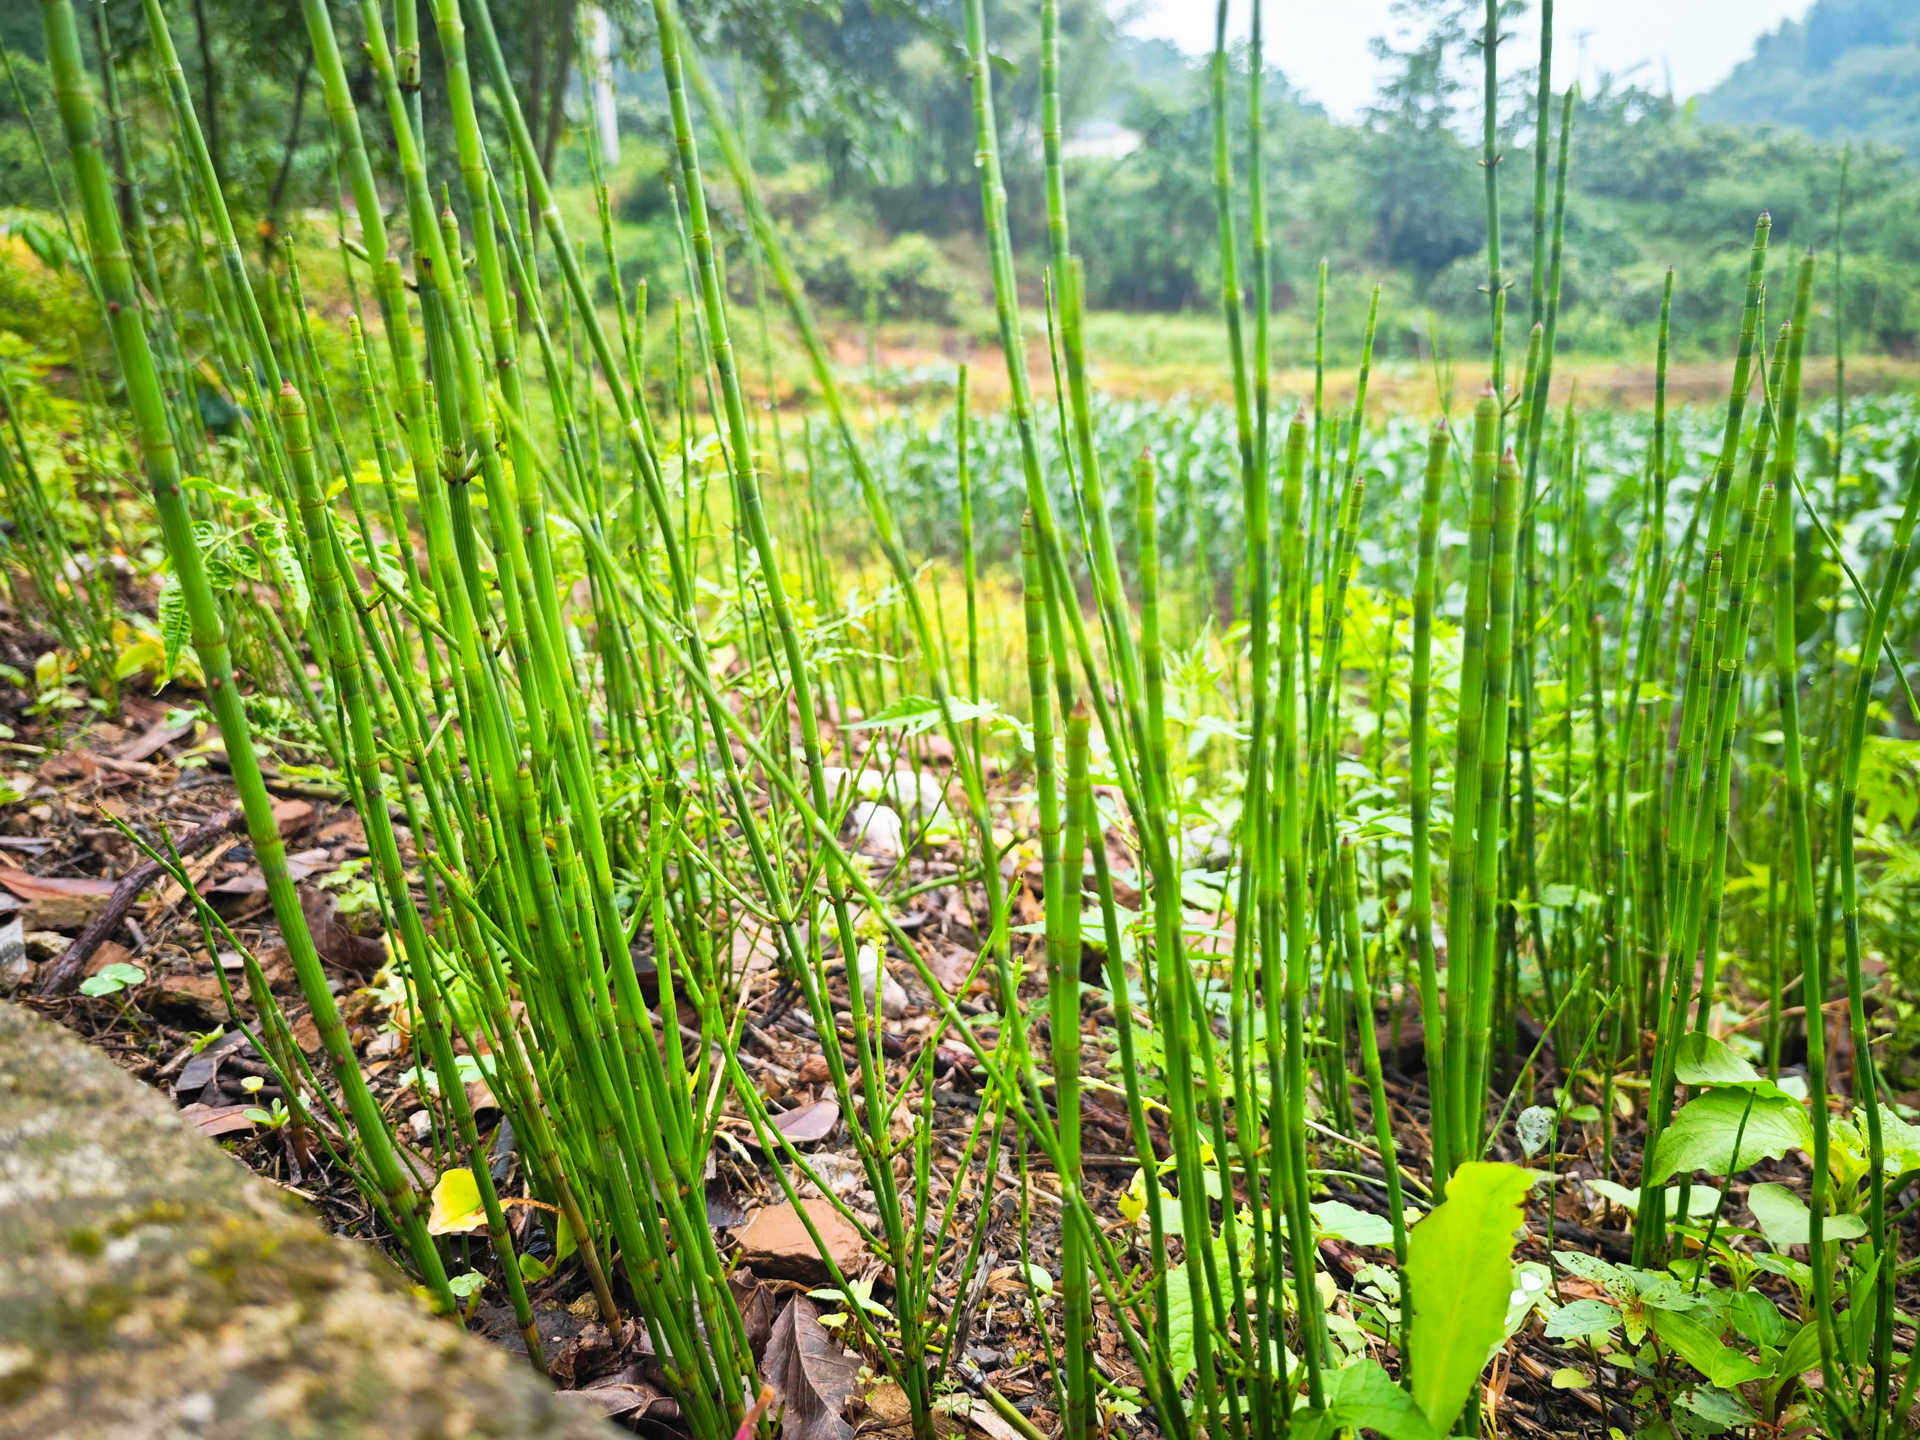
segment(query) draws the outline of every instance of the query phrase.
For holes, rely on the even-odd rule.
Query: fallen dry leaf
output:
[[[291,1030],[293,1038],[303,1052],[309,1055],[318,1054],[323,1048],[323,1042],[316,1023],[310,1013],[301,1015],[292,1023]]]
[[[969,1425],[991,1440],[1024,1440],[1023,1436],[996,1411],[987,1400],[975,1398],[965,1416]]]
[[[772,1287],[761,1283],[754,1276],[736,1270],[729,1278],[729,1285],[751,1349],[757,1360],[763,1355],[770,1340],[775,1319],[775,1296]]]
[[[824,1140],[831,1134],[839,1121],[840,1109],[837,1100],[829,1098],[773,1115],[772,1126],[794,1144],[800,1145]]]
[[[195,1103],[182,1108],[180,1114],[210,1139],[230,1134],[253,1130],[254,1123],[245,1112],[256,1107],[249,1105],[211,1106]]]
[[[816,1085],[826,1083],[831,1077],[831,1070],[824,1056],[816,1053],[808,1056],[800,1068],[797,1078],[801,1085]]]
[[[311,888],[301,888],[302,909],[320,957],[326,963],[360,977],[371,977],[386,963],[385,943],[378,936],[361,936],[337,916],[337,900],[331,893]]]
[[[852,1440],[853,1430],[843,1417],[843,1410],[852,1393],[861,1365],[819,1323],[817,1306],[804,1296],[795,1296],[776,1321],[766,1351],[762,1376],[773,1389],[784,1412],[781,1433],[785,1440]]]
[[[204,1027],[218,1022],[225,1017],[225,996],[218,979],[210,975],[162,973],[151,977],[143,992],[142,1003],[149,1010]]]
[[[679,1413],[678,1404],[658,1389],[634,1377],[632,1373],[637,1367],[629,1368],[566,1393],[583,1403],[593,1404],[608,1420],[639,1419],[661,1421],[677,1420]]]
[[[179,725],[169,725],[164,716],[137,737],[119,746],[113,753],[119,760],[134,762],[145,761],[169,744],[190,734],[198,723],[193,719]]]
[[[0,884],[22,900],[41,900],[71,898],[106,898],[114,892],[114,882],[96,877],[37,876],[18,869],[0,868]]]
[[[911,1404],[903,1388],[890,1379],[873,1385],[861,1398],[857,1407],[859,1418],[857,1433],[861,1436],[910,1436],[912,1417]]]

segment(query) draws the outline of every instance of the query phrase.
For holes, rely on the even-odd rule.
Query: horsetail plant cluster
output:
[[[171,570],[166,610],[191,639],[261,870],[330,1074],[309,1073],[252,959],[247,990],[299,1126],[326,1135],[437,1306],[455,1310],[445,1231],[480,1230],[530,1360],[542,1364],[530,1225],[498,1180],[465,1083],[476,1062],[511,1126],[528,1198],[607,1323],[638,1319],[691,1433],[709,1440],[765,1423],[756,1355],[707,1206],[707,1158],[740,1120],[795,1206],[817,1191],[859,1234],[892,1293],[880,1306],[800,1207],[873,1370],[900,1388],[917,1438],[945,1424],[996,1196],[1012,1186],[1029,1247],[1038,1193],[1057,1217],[1058,1296],[1037,1314],[1061,1434],[1096,1436],[1123,1402],[1172,1436],[1479,1433],[1487,1356],[1538,1311],[1552,1336],[1574,1323],[1513,1255],[1530,1187],[1568,1182],[1558,1139],[1585,1106],[1602,1185],[1627,1179],[1633,1259],[1601,1276],[1628,1291],[1743,1271],[1732,1180],[1761,1158],[1810,1151],[1801,1311],[1756,1339],[1723,1307],[1654,1329],[1710,1385],[1727,1334],[1743,1343],[1730,1423],[1778,1424],[1788,1404],[1830,1433],[1889,1434],[1913,1398],[1920,1351],[1896,1305],[1899,1191],[1920,1169],[1920,1143],[1885,1098],[1866,975],[1876,854],[1862,842],[1862,777],[1906,643],[1920,468],[1912,443],[1891,468],[1890,537],[1863,578],[1837,532],[1866,487],[1815,489],[1800,465],[1804,360],[1819,270],[1810,254],[1781,269],[1759,215],[1724,409],[1684,446],[1668,404],[1669,273],[1647,447],[1553,396],[1574,94],[1554,113],[1552,0],[1540,7],[1527,343],[1508,345],[1497,110],[1503,6],[1488,0],[1482,37],[1488,349],[1472,409],[1403,426],[1369,411],[1381,292],[1370,303],[1349,405],[1327,397],[1326,264],[1318,266],[1313,391],[1296,404],[1277,393],[1271,319],[1280,263],[1263,159],[1266,14],[1255,0],[1241,98],[1221,0],[1209,73],[1222,326],[1232,396],[1211,448],[1118,419],[1100,395],[1070,217],[1056,0],[1039,0],[1044,317],[1026,314],[1006,192],[986,4],[961,7],[1006,414],[971,414],[963,367],[949,434],[916,426],[929,512],[956,520],[965,621],[956,647],[939,568],[909,546],[889,436],[850,407],[732,105],[710,78],[673,0],[649,0],[671,131],[680,274],[625,274],[598,171],[599,265],[568,231],[484,0],[301,5],[335,161],[359,228],[337,225],[352,313],[340,327],[307,304],[294,252],[250,268],[158,0],[143,0],[217,376],[243,417],[229,461],[209,454],[139,190],[115,192],[130,147],[106,56],[104,137],[72,0],[40,0],[90,286],[105,317]],[[295,889],[233,659],[291,688],[361,820],[417,1040],[438,1160],[422,1170],[361,1070]],[[884,876],[843,825],[856,792],[931,769],[929,732],[946,743],[938,806],[976,945],[963,986],[945,985]],[[867,1199],[850,1204],[781,1128],[757,1077],[752,999],[767,967],[817,1038]],[[754,393],[706,156],[715,153],[740,212],[756,302],[771,280],[818,399],[795,444]],[[0,469],[16,524],[10,584],[42,595],[68,652],[104,654],[100,605],[68,568],[52,503],[16,421]],[[287,605],[208,577],[219,505],[244,504]],[[1215,859],[1196,838],[1197,714],[1214,705],[1231,800]],[[1090,1169],[1082,1115],[1096,1090],[1119,1097],[1136,1174],[1117,1197]],[[951,1174],[935,1163],[942,1047],[969,1055],[981,1093]],[[1358,1214],[1333,1189],[1384,1213],[1366,1313],[1320,1249]],[[992,577],[1018,578],[1022,674],[987,695]],[[1736,989],[1763,1009],[1765,1076],[1729,1043],[1717,1003]],[[930,1023],[902,1046],[883,1001],[889,967],[930,995]],[[1238,525],[1224,584],[1194,496],[1197,470]],[[1846,574],[1833,615],[1808,628],[1807,555]],[[833,571],[857,547],[883,598],[849,616]],[[1036,860],[1039,926],[1016,926],[1023,843]],[[1636,1373],[1607,1327],[1583,1333],[1596,1368]],[[1804,1092],[1783,1084],[1782,1052],[1791,1029],[1804,1041]],[[1839,1087],[1826,1011],[1839,1001],[1851,1062]],[[1048,336],[1052,395],[1029,375],[1029,330]],[[648,290],[679,294],[668,339],[650,325]],[[1235,106],[1244,105],[1245,201],[1235,180]],[[670,351],[671,384],[649,384],[648,345]],[[978,539],[1018,529],[1018,561]]]

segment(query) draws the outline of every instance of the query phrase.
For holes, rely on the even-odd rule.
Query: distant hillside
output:
[[[1796,128],[1819,138],[1866,140],[1899,149],[1911,159],[1920,160],[1920,8],[1911,0],[1817,0],[1802,22],[1786,22],[1757,41],[1754,52],[1717,87],[1700,98],[1700,113],[1706,119],[1735,124],[1771,123]]]

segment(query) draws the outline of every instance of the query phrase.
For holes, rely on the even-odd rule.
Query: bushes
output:
[[[835,210],[817,217],[789,246],[809,295],[818,303],[862,313],[871,297],[879,317],[951,323],[957,319],[964,285],[957,270],[928,235],[908,232],[876,245],[869,234]]]
[[[880,318],[954,323],[959,316],[965,280],[930,235],[910,229],[885,239],[865,212],[821,203],[817,175],[810,167],[800,167],[784,182],[770,182],[765,198],[785,237],[794,263],[810,296],[819,303],[857,315],[865,313],[871,295]],[[658,245],[641,245],[640,265],[636,266],[633,243],[623,240],[623,263],[631,273],[678,277],[681,263],[671,228],[674,222],[670,187],[676,182],[668,155],[649,143],[622,163],[630,178],[620,187],[615,209],[619,220],[658,235]],[[722,185],[709,192],[710,211],[717,234],[724,237],[729,258],[743,253],[747,230],[735,195]],[[729,286],[742,301],[749,299],[750,273],[744,260],[728,267]],[[905,223],[882,207],[879,218],[888,223]]]
[[[36,343],[64,344],[70,336],[93,329],[92,304],[63,232],[54,216],[28,211],[0,212],[0,329],[10,330]]]

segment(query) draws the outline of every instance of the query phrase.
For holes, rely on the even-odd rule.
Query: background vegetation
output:
[[[1843,148],[1851,150],[1839,293],[1821,295],[1809,353],[1830,351],[1837,303],[1855,349],[1909,354],[1920,337],[1919,17],[1901,0],[1818,0],[1806,17],[1761,38],[1751,58],[1707,96],[1672,97],[1644,74],[1606,78],[1576,100],[1559,342],[1577,355],[1645,358],[1668,266],[1675,266],[1674,329],[1682,355],[1713,353],[1737,315],[1748,213],[1756,202],[1772,212],[1775,254],[1835,243]],[[959,0],[847,0],[839,6],[706,0],[688,6],[690,32],[714,47],[716,77],[746,123],[767,195],[815,302],[849,322],[922,322],[984,336],[991,326]],[[1477,160],[1476,5],[1463,0],[1405,0],[1411,41],[1380,45],[1389,78],[1358,122],[1336,121],[1269,65],[1263,142],[1274,226],[1274,303],[1283,338],[1303,339],[1319,257],[1338,275],[1383,283],[1381,357],[1418,357],[1465,340],[1485,305],[1475,259],[1485,222]],[[1066,177],[1088,266],[1090,308],[1216,317],[1218,286],[1206,62],[1125,33],[1104,0],[1069,0],[1061,17]],[[217,168],[263,212],[250,218],[263,238],[295,213],[328,227],[337,178],[293,0],[195,0],[181,50]],[[668,115],[646,6],[614,4],[623,156],[612,172],[618,245],[649,278],[653,308],[686,294],[668,193]],[[537,146],[591,251],[594,240],[586,147],[563,144],[567,124],[585,114],[571,32],[576,0],[540,0],[501,20]],[[1036,19],[1029,6],[986,6],[997,64],[1010,224],[1017,243],[1038,243],[1044,226]],[[51,195],[17,108],[0,105],[0,198],[42,209]],[[1531,73],[1517,64],[1503,80],[1499,147],[1509,176],[1532,171]],[[106,36],[127,68],[130,112],[159,113],[135,7],[109,7]],[[0,18],[22,92],[45,126],[51,115],[33,8]],[[1531,228],[1527,185],[1506,185],[1502,226],[1521,237]],[[1334,286],[1336,329],[1358,330],[1365,285]],[[165,153],[144,151],[137,169],[150,194],[167,194]],[[737,242],[745,232],[737,201],[716,185],[716,220]],[[450,157],[451,131],[426,116],[428,156]],[[354,6],[336,6],[348,57],[358,55]],[[31,319],[33,305],[0,304],[0,325]],[[363,101],[372,84],[361,60],[348,78]],[[437,52],[426,46],[424,84],[436,83]],[[1232,53],[1236,87],[1244,84],[1245,47]],[[393,182],[391,155],[374,155],[384,182]],[[498,130],[498,114],[482,96],[481,119]]]

